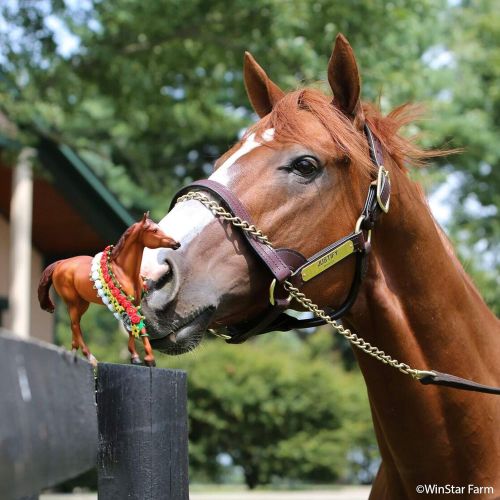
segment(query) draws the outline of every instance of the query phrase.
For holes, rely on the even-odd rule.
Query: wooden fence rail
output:
[[[184,372],[125,365],[99,364],[96,381],[91,366],[85,361],[62,349],[40,342],[18,340],[2,333],[0,337],[0,499],[18,500],[24,497],[35,498],[41,490],[82,473],[98,464],[98,496],[100,500],[112,500],[125,498],[141,500],[188,500],[187,409],[186,376]]]

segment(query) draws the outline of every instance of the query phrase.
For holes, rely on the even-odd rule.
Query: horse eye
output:
[[[153,231],[153,233],[157,233],[158,229],[156,227]]]
[[[291,169],[300,175],[304,177],[309,177],[313,175],[318,171],[319,167],[319,163],[317,159],[313,157],[309,156],[305,156],[294,159],[291,165]]]

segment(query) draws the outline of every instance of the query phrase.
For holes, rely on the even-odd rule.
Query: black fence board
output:
[[[36,494],[39,490],[75,476],[94,467],[97,453],[97,423],[95,401],[95,384],[91,365],[63,349],[42,342],[24,341],[0,334],[0,499],[8,500]]]
[[[100,363],[98,367],[97,397],[99,428],[98,487],[100,500],[128,499],[149,500],[188,500],[187,390],[185,373],[179,371]]]

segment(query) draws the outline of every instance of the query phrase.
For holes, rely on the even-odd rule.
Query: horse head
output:
[[[169,236],[163,231],[159,225],[149,218],[149,211],[144,213],[142,218],[139,222],[135,224],[137,227],[138,240],[143,247],[151,249],[166,248],[175,250],[180,247],[180,243]]]
[[[414,498],[415,484],[460,484],[465,476],[469,484],[498,485],[500,439],[497,430],[499,413],[497,400],[448,391],[439,393],[425,389],[413,380],[479,391],[475,379],[498,385],[499,322],[486,306],[461,267],[442,231],[433,219],[421,189],[408,178],[404,165],[447,152],[423,151],[398,134],[398,129],[416,117],[411,107],[401,106],[384,117],[374,107],[360,101],[360,81],[355,57],[346,39],[338,36],[328,66],[328,80],[334,99],[310,88],[283,93],[248,53],[245,58],[244,81],[251,102],[260,119],[237,144],[216,161],[211,181],[190,186],[197,191],[183,196],[159,225],[183,244],[179,252],[166,249],[145,252],[141,272],[149,278],[150,293],[143,306],[153,346],[173,355],[196,347],[206,329],[229,325],[232,343],[234,330],[268,315],[269,296],[276,300],[273,282],[300,301],[300,296],[288,286],[289,266],[282,266],[277,256],[280,247],[297,256],[298,252],[316,266],[308,280],[296,265],[290,283],[301,273],[301,293],[322,309],[330,306],[340,314],[357,276],[362,276],[358,262],[373,248],[359,296],[343,322],[363,337],[339,327],[326,313],[321,316],[368,355],[360,354],[358,360],[366,382],[383,461],[372,490],[373,498]],[[257,238],[266,235],[275,250],[273,268],[235,224],[243,225],[229,213],[250,215],[255,227],[244,227]],[[356,236],[362,240],[362,250],[337,261],[336,245]],[[445,367],[460,377],[427,370],[436,367]],[[482,386],[483,392],[498,393],[499,388]],[[382,212],[378,222],[371,242],[371,229]],[[220,211],[225,205],[232,208],[227,214]],[[310,310],[311,303],[303,300],[302,305]]]
[[[363,130],[366,108],[360,103],[360,80],[355,56],[347,40],[339,34],[328,64],[328,81],[335,97],[327,96],[318,90],[307,88],[284,93],[267,75],[250,54],[245,54],[244,79],[249,99],[260,120],[246,132],[242,139],[216,161],[211,179],[229,188],[248,210],[256,227],[268,236],[273,245],[299,251],[307,257],[352,231],[363,205],[374,171]],[[141,271],[149,280],[150,293],[143,305],[148,322],[148,329],[158,348],[170,354],[186,352],[198,344],[207,328],[231,325],[260,315],[268,303],[270,276],[252,252],[239,231],[219,218],[196,200],[188,200],[176,205],[158,225],[182,243],[182,248],[175,252],[165,249],[145,252]],[[317,303],[338,306],[348,292],[355,270],[354,259],[350,257],[314,281],[314,286],[306,285],[303,291]]]

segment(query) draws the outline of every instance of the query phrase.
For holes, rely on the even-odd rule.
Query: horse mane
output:
[[[125,232],[122,235],[116,245],[113,246],[110,257],[115,258],[119,255],[122,250],[124,246],[126,241],[135,228],[138,223],[134,223],[134,224],[127,228]]]
[[[347,159],[356,164],[368,175],[372,175],[374,167],[367,153],[367,145],[361,128],[347,118],[342,112],[332,105],[332,99],[316,89],[304,88],[286,94],[274,107],[270,113],[247,131],[246,136],[253,132],[260,137],[266,129],[274,128],[276,142],[302,143],[306,134],[303,111],[310,112],[323,126],[329,133],[334,145],[339,160]],[[425,150],[415,144],[415,138],[404,138],[399,132],[401,128],[422,117],[423,111],[422,105],[405,104],[394,109],[387,116],[383,116],[378,108],[371,103],[363,102],[362,107],[365,119],[373,132],[381,142],[387,152],[403,171],[406,165],[421,166],[430,158],[450,154],[450,150]],[[311,146],[331,157],[331,144],[326,144],[318,138]]]

